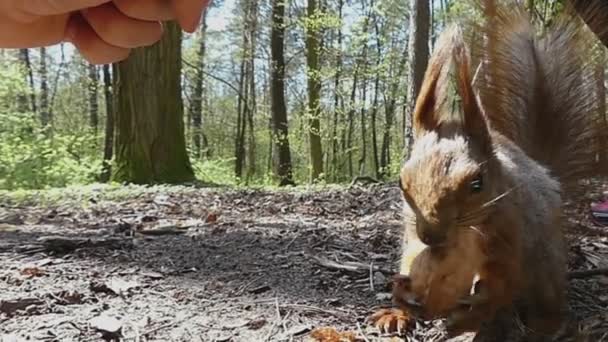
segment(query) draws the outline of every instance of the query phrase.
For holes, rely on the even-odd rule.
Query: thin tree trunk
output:
[[[323,173],[323,157],[321,137],[320,116],[320,98],[321,86],[319,56],[319,43],[320,35],[319,28],[315,25],[308,24],[306,28],[307,71],[308,93],[309,137],[311,168],[311,179],[313,182],[318,180]],[[318,13],[318,0],[308,0],[307,13],[309,19],[314,21]]]
[[[367,109],[366,105],[367,95],[367,77],[364,77],[362,84],[362,105],[360,110],[361,132],[361,154],[359,160],[359,176],[363,176],[365,172],[365,167],[367,156],[367,130],[366,123]]]
[[[40,53],[40,67],[39,71],[40,77],[40,118],[42,126],[47,126],[51,123],[52,119],[50,114],[49,103],[48,73],[47,64],[47,57],[46,48],[43,47],[39,49]]]
[[[98,92],[98,86],[99,82],[98,77],[98,70],[96,65],[90,64],[88,66],[88,72],[89,80],[88,78],[89,108],[89,121],[90,125],[93,131],[96,136],[98,132],[99,122],[99,115]]]
[[[390,85],[390,92],[389,90],[390,99],[385,107],[385,125],[383,135],[381,152],[380,165],[381,174],[378,178],[383,178],[386,176],[390,162],[390,132],[396,112],[396,107],[399,85],[399,80],[405,73],[405,68],[408,60],[407,47],[407,43],[405,50],[402,55],[402,58],[399,64],[397,74],[393,76]]]
[[[374,82],[374,95],[372,105],[371,121],[372,139],[372,150],[374,166],[374,173],[376,178],[379,179],[381,174],[380,170],[378,150],[377,133],[377,118],[380,87],[380,70],[382,50],[382,45],[377,15],[374,15],[374,23],[376,38],[376,74]],[[372,6],[373,8],[373,1]]]
[[[249,183],[256,173],[256,145],[254,119],[257,111],[256,72],[255,64],[256,42],[256,37],[258,10],[258,5],[257,0],[250,1],[250,9],[248,17],[249,25],[249,50],[248,54],[249,78],[249,99],[250,99],[248,115],[247,117],[249,130],[248,145],[247,183]]]
[[[112,167],[111,162],[113,155],[114,134],[115,124],[114,115],[115,117],[114,108],[114,99],[112,91],[112,78],[109,65],[104,65],[102,69],[103,77],[105,104],[106,114],[105,131],[104,142],[103,167],[101,177],[101,182],[106,182],[110,180]]]
[[[19,95],[18,100],[18,110],[21,112],[25,112],[29,111],[36,112],[36,100],[32,67],[29,53],[29,49],[19,49],[18,54],[18,59],[24,73],[26,83],[29,87],[29,91],[23,92],[25,93]]]
[[[184,130],[184,113],[181,84],[181,30],[177,24],[170,22],[165,27],[165,33],[160,42],[150,47],[134,50],[126,61],[120,63],[115,71],[113,83],[117,98],[116,104],[116,161],[113,179],[117,181],[142,184],[159,183],[178,183],[194,181],[194,174],[187,154]]]
[[[409,104],[407,116],[411,117],[427,66],[429,55],[429,46],[428,48],[430,19],[429,6],[429,0],[410,0],[410,22],[409,57],[410,85],[408,91]],[[411,124],[411,120],[407,120],[409,124],[406,127],[406,144],[408,157],[413,141],[413,134]]]
[[[355,66],[355,72],[354,70],[353,80],[349,103],[349,108],[347,117],[348,123],[347,133],[345,146],[346,150],[348,164],[349,178],[352,178],[354,175],[353,162],[352,139],[354,131],[354,116],[356,112],[355,109],[356,92],[358,83],[359,69],[359,62],[357,62]]]
[[[246,80],[245,65],[246,61],[243,59],[240,66],[239,85],[239,96],[237,102],[237,120],[235,144],[235,176],[238,180],[242,177],[245,155],[245,148],[243,138],[243,133],[245,129],[243,122],[243,118],[246,114],[247,102],[246,96],[243,97]]]
[[[271,107],[273,138],[274,145],[276,150],[275,175],[279,178],[279,186],[294,185],[292,170],[291,154],[288,136],[289,136],[287,111],[285,97],[285,65],[284,50],[285,28],[285,0],[272,0],[272,9],[271,54]]]
[[[193,96],[190,116],[192,120],[192,139],[194,147],[194,156],[196,159],[200,159],[203,146],[204,135],[203,130],[202,123],[204,92],[205,91],[204,86],[205,78],[204,73],[206,65],[205,61],[206,55],[206,42],[207,20],[207,15],[205,11],[202,19],[202,23],[200,31],[201,35],[199,44],[198,55],[198,63],[196,71],[195,86]]]
[[[338,174],[340,171],[338,160],[339,146],[338,131],[339,119],[344,114],[339,107],[339,103],[342,91],[341,90],[341,80],[343,64],[342,50],[343,36],[342,26],[338,27],[337,40],[337,44],[336,52],[337,50],[336,63],[336,70],[334,82],[334,112],[332,128],[332,156],[331,160],[333,181],[338,181]],[[344,2],[343,0],[338,0],[338,17],[340,22],[342,23]]]

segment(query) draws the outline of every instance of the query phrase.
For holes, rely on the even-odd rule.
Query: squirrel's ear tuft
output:
[[[430,61],[416,105],[413,115],[414,130],[417,137],[427,131],[436,131],[441,136],[463,135],[485,139],[488,135],[487,126],[478,104],[473,90],[470,63],[468,52],[461,30],[456,25],[444,32],[437,43],[437,47]]]

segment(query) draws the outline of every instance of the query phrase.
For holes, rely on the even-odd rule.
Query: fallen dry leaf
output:
[[[262,328],[268,322],[264,319],[263,318],[259,319],[253,320],[247,323],[247,327],[248,327],[252,330],[258,330]]]
[[[310,335],[313,339],[314,342],[357,342],[362,341],[357,338],[355,333],[351,332],[338,332],[335,328],[331,327],[321,327],[323,328],[318,328],[312,331]]]
[[[21,275],[31,278],[35,277],[39,277],[45,275],[46,273],[41,269],[37,267],[27,267],[23,269],[20,271]]]
[[[211,213],[207,215],[205,222],[208,223],[215,223],[218,219],[218,214],[214,213]]]

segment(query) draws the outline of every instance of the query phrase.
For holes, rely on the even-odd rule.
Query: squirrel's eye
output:
[[[483,179],[481,174],[479,174],[470,184],[472,193],[478,193],[482,191],[483,187]]]

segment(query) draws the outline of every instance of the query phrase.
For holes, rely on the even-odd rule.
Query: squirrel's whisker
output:
[[[482,207],[486,207],[490,206],[494,204],[505,197],[509,195],[516,187],[513,187],[499,195],[493,199],[483,204]]]

